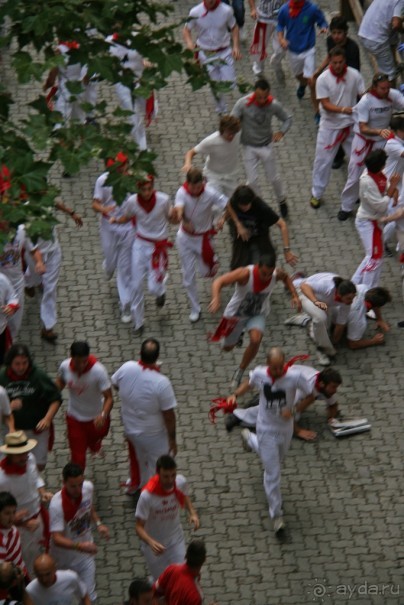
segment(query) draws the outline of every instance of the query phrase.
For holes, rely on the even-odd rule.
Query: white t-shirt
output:
[[[356,285],[357,293],[351,306],[348,318],[347,327],[347,338],[352,341],[357,341],[362,338],[367,326],[367,322],[366,315],[367,311],[365,303],[365,295],[369,288],[365,284]]]
[[[103,207],[113,207],[113,209],[109,212],[108,217],[120,218],[126,215],[123,209],[123,204],[120,206],[116,203],[113,197],[113,190],[112,186],[104,185],[109,175],[109,172],[105,172],[97,178],[94,189],[93,198],[97,200]],[[117,224],[119,225],[114,224],[115,227],[124,228],[128,230],[132,229],[132,225],[129,223]],[[108,219],[101,215],[101,220],[108,221]]]
[[[363,17],[358,33],[361,37],[378,42],[381,44],[389,40],[392,33],[391,22],[394,17],[401,17],[404,12],[404,0],[373,0]]]
[[[90,421],[97,417],[102,411],[104,399],[102,393],[111,387],[111,383],[107,372],[104,366],[98,361],[93,365],[91,369],[80,376],[70,368],[70,358],[63,361],[60,366],[58,371],[58,375],[66,385],[69,391],[69,396],[67,414],[80,421]]]
[[[19,225],[14,238],[3,246],[0,252],[0,273],[4,274],[9,280],[15,289],[24,284],[24,274],[22,268],[22,252],[24,247],[28,254],[33,248],[31,241],[27,238],[24,225]]]
[[[167,377],[155,370],[145,369],[136,361],[127,361],[112,375],[112,384],[119,389],[121,401],[121,412],[124,429],[127,434],[144,434],[153,435],[161,433],[165,428],[162,412],[175,408],[177,404],[171,383]]]
[[[204,168],[204,170],[225,176],[230,176],[238,171],[239,146],[241,133],[240,132],[235,135],[232,141],[226,141],[221,135],[218,130],[204,139],[194,147],[194,152],[207,156]]]
[[[337,404],[337,398],[336,393],[330,397],[328,397],[316,389],[316,384],[317,378],[319,374],[318,370],[312,367],[295,364],[293,367],[301,372],[302,376],[304,377],[308,384],[309,393],[313,395],[317,399],[325,401],[327,406],[331,406]],[[298,398],[296,403],[300,400],[307,396],[308,393],[302,393],[301,394],[299,390],[297,394]]]
[[[214,216],[215,208],[220,208],[220,210],[224,210],[228,202],[228,198],[210,186],[206,185],[204,191],[197,197],[191,195],[181,186],[176,193],[175,202],[175,207],[184,207],[184,219],[192,224],[194,230],[196,234],[207,232],[212,228]]]
[[[143,490],[138,501],[135,514],[136,518],[145,521],[145,530],[151,537],[165,546],[168,547],[178,543],[184,539],[183,532],[180,520],[180,505],[178,500],[174,493],[164,497],[155,495],[145,490]],[[185,477],[181,475],[177,475],[176,480],[176,487],[187,496],[187,485]]]
[[[267,22],[272,21],[276,22],[279,11],[281,7],[284,3],[284,0],[259,0],[257,7],[257,13],[260,21]]]
[[[388,128],[393,114],[394,110],[404,110],[404,96],[397,90],[391,89],[387,99],[379,99],[369,92],[364,95],[357,104],[354,109],[354,114],[355,121],[354,132],[360,134],[359,125],[360,122],[366,123],[370,128],[379,129]],[[366,135],[366,139],[380,141],[383,139],[378,135]]]
[[[385,215],[387,212],[390,201],[390,198],[386,195],[382,196],[373,178],[367,174],[368,172],[365,168],[365,172],[361,175],[359,183],[359,189],[360,203],[357,215],[357,219],[370,220],[377,220]]]
[[[43,587],[35,578],[25,589],[33,601],[34,605],[79,605],[88,592],[85,585],[81,582],[77,573],[71,570],[56,570],[56,582],[51,586],[47,588]]]
[[[325,70],[318,78],[316,84],[316,98],[319,100],[328,98],[331,103],[340,107],[352,107],[356,105],[358,96],[364,94],[365,90],[365,84],[362,76],[355,68],[348,67],[342,81],[338,82],[336,77],[331,73],[330,69]],[[326,111],[321,102],[320,103],[321,125],[331,129],[342,129],[352,124],[355,120],[351,115]]]
[[[87,480],[83,482],[82,493],[82,499],[79,508],[72,520],[66,523],[63,511],[61,490],[52,497],[49,508],[50,524],[50,532],[59,532],[63,533],[65,537],[70,539],[74,542],[93,542],[91,530],[91,510],[93,499],[93,484]],[[92,555],[74,550],[58,547],[51,541],[50,553],[56,560],[58,567],[69,569],[72,564],[76,564]]]
[[[123,209],[127,217],[136,217],[136,229],[137,235],[154,240],[163,240],[167,238],[168,234],[168,217],[171,204],[169,196],[161,192],[156,192],[156,202],[153,208],[150,212],[146,212],[138,202],[138,194],[131,195],[124,204]]]
[[[335,300],[336,288],[333,278],[338,276],[332,273],[324,272],[315,274],[302,281],[302,283],[309,285],[313,290],[318,300],[326,303],[328,307],[338,307],[337,322],[340,325],[345,325],[346,323],[349,312],[349,306]]]
[[[400,139],[396,134],[393,138],[388,140],[384,148],[387,155],[387,159],[385,167],[383,170],[384,173],[389,179],[393,173],[397,173],[403,176],[404,172],[404,150],[404,140]],[[398,189],[401,193],[402,185],[402,181],[400,181],[397,186]]]
[[[293,427],[293,418],[286,419],[280,415],[284,409],[292,410],[295,404],[297,388],[305,395],[312,393],[310,387],[301,369],[293,367],[289,368],[286,374],[273,382],[267,371],[267,366],[258,366],[249,373],[249,385],[260,390],[257,424],[257,433],[269,431],[281,432],[290,430],[291,424]]]
[[[18,305],[19,301],[17,295],[13,286],[8,278],[0,272],[0,307],[8,305]],[[0,310],[0,334],[2,334],[6,328],[8,324],[8,319],[4,312]],[[1,406],[1,396],[0,398],[0,408]],[[9,410],[8,414],[11,412]]]
[[[135,50],[114,41],[113,36],[108,36],[106,39],[107,42],[111,44],[110,49],[110,54],[118,58],[121,61],[123,68],[132,70],[135,75],[139,78],[142,74],[144,70],[144,66],[143,57]]]
[[[217,50],[217,49],[230,46],[231,36],[230,32],[236,25],[233,9],[225,3],[221,2],[216,9],[208,12],[203,2],[190,9],[189,16],[190,19],[185,26],[191,31],[196,32],[197,38],[197,46],[204,50]]]
[[[26,520],[37,514],[40,510],[41,503],[38,489],[44,486],[44,482],[38,472],[35,458],[33,454],[29,452],[28,457],[26,474],[20,475],[13,474],[8,476],[0,467],[0,491],[7,491],[11,493],[17,501],[17,512],[26,508],[27,513],[22,520]]]

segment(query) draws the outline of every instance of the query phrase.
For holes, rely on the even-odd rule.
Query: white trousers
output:
[[[68,567],[64,567],[59,561],[58,567],[64,569],[71,569],[77,573],[82,583],[86,586],[88,594],[92,603],[96,602],[97,595],[96,590],[95,577],[96,569],[94,556],[90,555],[81,557],[77,562],[70,563]]]
[[[199,51],[198,58],[201,64],[205,66],[212,81],[219,82],[231,82],[233,88],[236,83],[236,76],[231,48],[230,47],[218,53],[211,54],[202,50]],[[214,94],[215,105],[217,113],[227,113],[227,105],[223,94]]]
[[[313,332],[316,345],[324,351],[327,355],[334,356],[336,351],[329,337],[328,329],[330,321],[329,314],[318,307],[312,302],[298,288],[298,293],[302,306],[304,312],[308,314],[312,318]]]
[[[285,194],[283,184],[277,169],[276,158],[273,146],[274,145],[270,144],[266,146],[259,147],[243,145],[243,154],[246,173],[248,185],[253,188],[257,195],[261,195],[260,189],[258,185],[258,167],[261,162],[267,180],[272,186],[278,203],[285,199]]]
[[[112,276],[116,270],[117,288],[122,310],[130,305],[131,299],[131,277],[132,247],[134,239],[134,229],[129,225],[111,225],[107,219],[102,218],[100,224],[100,232],[101,244],[105,261],[105,270],[107,274]]]
[[[324,127],[320,123],[320,127],[318,131],[312,177],[312,196],[318,199],[322,197],[329,183],[333,162],[340,146],[339,141],[341,137],[343,130],[336,130]],[[349,134],[342,144],[344,150],[346,155],[350,157],[353,138],[352,127]]]
[[[84,124],[86,115],[80,105],[85,101],[84,94],[82,93],[73,95],[67,88],[67,82],[81,82],[82,76],[82,66],[78,64],[68,66],[69,72],[69,79],[60,75],[58,79],[58,89],[55,104],[55,110],[59,112],[63,115],[65,121],[76,120]]]
[[[20,533],[22,549],[22,555],[29,574],[31,577],[35,577],[33,569],[35,559],[41,554],[45,552],[44,535],[44,527],[41,515],[39,515],[36,520],[39,521],[39,526],[32,532],[20,525],[18,529]]]
[[[271,519],[282,516],[281,475],[281,465],[290,446],[293,433],[293,421],[285,422],[285,428],[281,430],[258,430],[257,433],[259,454],[264,468],[264,487],[269,507],[269,515]]]
[[[35,272],[35,264],[31,254],[25,254],[25,258],[27,265],[27,269],[25,273],[25,283],[26,287],[35,287],[42,284],[43,288],[40,309],[40,317],[46,330],[52,329],[55,325],[57,321],[57,288],[62,258],[62,254],[60,245],[57,241],[48,252],[41,251],[44,263],[46,267],[46,271],[42,276]]]
[[[136,329],[141,327],[144,322],[144,288],[143,283],[147,275],[148,289],[151,294],[157,297],[163,295],[166,290],[166,274],[162,281],[158,281],[158,273],[152,268],[151,263],[152,255],[155,247],[153,243],[148,242],[136,237],[132,247],[132,278],[131,309],[132,317]]]
[[[23,429],[28,438],[34,439],[37,441],[37,445],[35,447],[32,451],[35,457],[37,465],[46,465],[47,461],[48,453],[49,441],[50,429],[45,430],[40,433],[36,433],[32,430]]]
[[[371,147],[367,145],[365,140],[355,133],[354,135],[352,143],[350,159],[348,167],[348,171],[347,180],[341,196],[341,209],[347,212],[351,212],[354,210],[356,201],[359,199],[359,180],[365,168],[364,161],[371,150],[381,149],[385,147],[386,142],[385,140],[379,141],[375,141]],[[386,128],[389,126],[386,123]]]
[[[361,284],[366,285],[368,289],[376,287],[379,285],[383,263],[383,251],[380,259],[372,259],[373,247],[373,234],[374,228],[372,222],[368,220],[360,219],[356,218],[355,225],[365,250],[365,256],[352,277],[352,282],[357,285]]]
[[[202,242],[203,236],[190,236],[181,229],[177,232],[176,243],[180,258],[183,281],[182,282],[190,302],[192,312],[200,313],[201,309],[198,296],[196,276],[196,266],[201,277],[208,277],[211,269],[205,264],[202,258]]]
[[[286,55],[286,51],[283,50],[279,42],[276,30],[277,25],[277,21],[268,21],[270,22],[265,22],[267,26],[265,34],[265,47],[267,50],[271,41],[273,53],[270,60],[271,65],[277,70],[281,68],[281,62]],[[254,62],[260,71],[264,71],[265,59],[261,60],[260,58],[261,51],[260,53],[251,55],[255,58]],[[256,23],[260,23],[259,18]],[[261,49],[261,42],[260,47]]]
[[[132,115],[128,119],[132,127],[131,133],[140,150],[146,150],[147,148],[146,130],[144,116],[145,118],[146,99],[139,97],[133,97],[131,90],[127,87],[120,83],[118,83],[113,86],[115,86],[115,90],[119,100],[120,106],[123,110],[132,112]]]
[[[125,433],[125,437],[129,440],[135,449],[138,462],[140,477],[140,487],[143,487],[156,472],[156,465],[157,459],[162,455],[169,454],[169,444],[167,431],[163,429],[160,433],[152,435],[148,434],[141,434]]]
[[[184,563],[186,549],[184,539],[173,545],[167,547],[165,552],[157,556],[153,554],[151,548],[142,542],[141,549],[145,558],[147,567],[150,574],[154,580],[157,580],[159,576],[163,573],[168,566],[174,564],[180,564]]]
[[[21,274],[15,279],[10,279],[10,275],[8,274],[7,270],[1,272],[7,277],[8,277],[13,286],[18,299],[19,307],[17,311],[8,321],[8,326],[10,330],[11,336],[13,341],[15,341],[19,332],[21,325],[23,317],[24,305],[24,297],[25,295],[24,290],[25,286],[24,275],[21,268]]]

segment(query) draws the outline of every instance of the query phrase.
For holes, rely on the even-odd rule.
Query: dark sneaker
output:
[[[237,427],[240,423],[240,420],[232,413],[225,415],[225,427],[227,432],[231,432],[236,425]]]
[[[305,94],[306,86],[304,85],[299,85],[298,89],[297,87],[296,95],[298,99],[302,99],[303,98]]]
[[[165,293],[160,296],[156,297],[156,306],[160,308],[162,308],[165,304],[166,300],[166,296]]]
[[[351,216],[351,212],[347,212],[343,210],[340,210],[337,215],[338,220],[341,221],[345,221]]]

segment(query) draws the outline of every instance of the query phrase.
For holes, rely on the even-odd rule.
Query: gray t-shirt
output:
[[[238,100],[230,114],[237,117],[241,120],[241,144],[251,146],[261,147],[269,145],[272,141],[273,134],[272,125],[272,119],[274,115],[281,123],[279,130],[285,134],[292,124],[292,115],[286,111],[278,101],[274,99],[269,103],[262,107],[257,106],[251,99],[252,95],[248,95]]]

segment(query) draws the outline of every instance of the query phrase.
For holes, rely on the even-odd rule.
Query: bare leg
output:
[[[245,370],[251,362],[256,356],[258,352],[263,336],[262,332],[255,329],[249,330],[249,336],[250,340],[249,344],[245,350],[240,365],[240,369]]]

